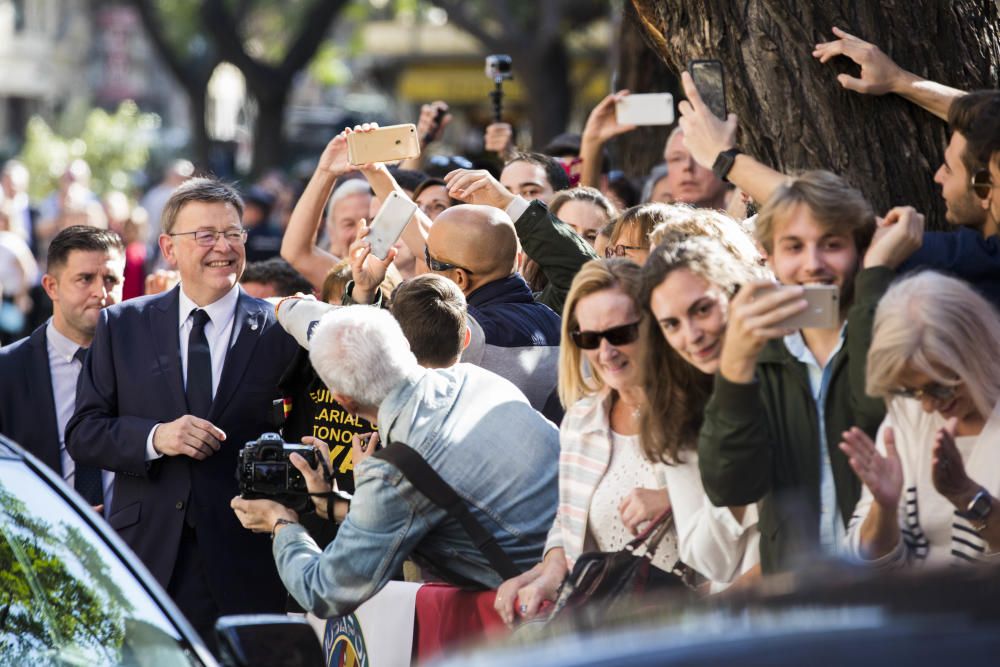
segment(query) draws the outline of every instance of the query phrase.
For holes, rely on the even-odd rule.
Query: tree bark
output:
[[[677,73],[693,58],[718,58],[726,69],[727,105],[741,120],[740,148],[785,173],[820,167],[841,174],[865,193],[876,209],[883,212],[894,205],[909,204],[928,214],[931,226],[943,228],[943,203],[932,176],[942,160],[948,133],[944,123],[898,96],[870,97],[843,90],[836,80],[837,73],[857,73],[857,67],[844,58],[824,65],[810,56],[814,43],[834,39],[830,28],[837,26],[879,46],[904,68],[924,77],[963,89],[996,88],[1000,61],[1000,20],[996,3],[983,0],[884,0],[880,2],[772,0],[747,0],[738,4],[720,0],[631,0],[662,60]]]

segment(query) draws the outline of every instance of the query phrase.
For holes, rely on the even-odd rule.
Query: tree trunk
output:
[[[618,65],[615,75],[614,89],[626,89],[633,93],[671,93],[677,102],[684,97],[676,74],[668,68],[648,43],[647,34],[639,20],[636,10],[630,3],[625,3],[616,49]],[[614,163],[621,166],[626,175],[641,184],[647,177],[652,167],[664,160],[664,149],[667,137],[674,126],[644,126],[618,137],[608,145],[615,158]]]
[[[1000,61],[1000,20],[996,3],[979,0],[929,0],[858,2],[851,0],[747,0],[738,4],[722,0],[631,0],[661,58],[675,71],[680,71],[691,58],[718,58],[725,66],[728,107],[741,118],[740,148],[785,173],[821,167],[841,174],[864,192],[878,212],[905,202],[928,214],[931,226],[943,227],[943,203],[932,176],[942,161],[947,135],[946,124],[897,96],[870,97],[843,90],[835,78],[841,72],[857,73],[857,68],[845,58],[823,65],[811,56],[813,44],[832,39],[832,25],[878,45],[904,68],[924,77],[963,89],[996,88]]]
[[[191,131],[190,144],[191,160],[201,166],[207,165],[209,160],[210,142],[206,125],[207,99],[207,83],[188,87],[186,81],[183,86],[188,94]]]
[[[532,146],[538,151],[557,135],[565,130],[572,104],[572,91],[569,84],[569,58],[567,50],[560,36],[556,35],[543,47],[533,48],[523,53],[513,51],[515,73],[523,82],[528,98],[532,136]]]
[[[281,167],[287,157],[285,136],[283,129],[284,112],[289,92],[289,86],[278,87],[273,85],[267,88],[268,96],[257,98],[258,112],[254,129],[254,150],[251,174],[256,177],[274,167]]]

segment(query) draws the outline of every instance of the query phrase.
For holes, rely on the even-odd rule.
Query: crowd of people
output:
[[[396,577],[420,578],[496,591],[494,609],[506,624],[545,617],[575,563],[588,551],[616,552],[669,512],[673,521],[656,550],[649,587],[677,585],[679,565],[696,572],[704,595],[827,559],[845,559],[873,568],[925,567],[991,560],[1000,550],[1000,469],[990,444],[1000,428],[1000,372],[990,351],[1000,339],[1000,91],[961,92],[907,73],[874,46],[836,29],[835,39],[815,46],[817,60],[844,56],[862,67],[859,79],[842,74],[840,85],[865,94],[898,94],[948,122],[951,137],[936,180],[954,230],[928,233],[921,213],[906,205],[876,212],[856,187],[828,170],[783,175],[737,148],[738,117],[714,117],[685,72],[679,122],[643,188],[625,183],[603,156],[606,142],[633,129],[615,120],[616,92],[596,106],[579,136],[562,135],[546,152],[517,152],[509,126],[490,126],[485,144],[505,157],[501,170],[478,169],[459,156],[355,167],[348,158],[348,135],[374,131],[374,124],[344,130],[330,141],[299,196],[273,174],[241,192],[180,162],[132,209],[118,192],[99,199],[87,190],[85,164],[67,168],[60,191],[34,209],[26,198],[27,172],[15,161],[4,167],[0,230],[4,309],[0,315],[0,429],[62,474],[129,544],[207,640],[219,615],[285,610],[290,601],[323,618],[350,613]],[[281,427],[284,440],[315,446],[325,466],[291,455],[313,495],[309,513],[266,499],[241,498],[233,475],[241,446]],[[369,223],[392,192],[416,203],[416,212],[385,259],[372,255]],[[806,294],[817,285],[837,288],[831,326],[796,328],[787,321],[813,307]],[[460,502],[445,504],[403,465],[415,452]],[[439,102],[423,108],[417,132],[433,143],[448,119]],[[283,400],[285,416],[276,424],[272,402]]]

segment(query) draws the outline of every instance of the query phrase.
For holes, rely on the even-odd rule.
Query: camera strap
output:
[[[468,506],[448,483],[444,481],[419,453],[404,443],[393,442],[371,455],[395,466],[420,493],[446,512],[448,516],[459,522],[477,548],[486,558],[493,569],[505,580],[521,574],[520,570],[498,544],[493,536],[471,513]]]

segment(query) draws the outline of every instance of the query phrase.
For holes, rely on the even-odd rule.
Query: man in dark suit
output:
[[[237,282],[245,266],[245,232],[241,223],[243,203],[236,191],[219,181],[201,178],[187,181],[174,192],[164,209],[159,242],[163,257],[180,272],[181,284],[166,293],[132,300],[102,313],[88,359],[82,372],[76,411],[68,427],[68,446],[76,458],[117,471],[114,500],[108,520],[162,584],[210,646],[214,646],[213,625],[220,614],[282,612],[286,595],[275,570],[267,537],[246,533],[229,509],[229,501],[238,491],[235,473],[239,448],[265,431],[273,431],[271,401],[279,397],[278,380],[294,355],[296,344],[275,322],[273,306],[244,293]]]
[[[101,309],[121,301],[125,260],[123,243],[115,233],[86,226],[71,226],[57,234],[50,243],[47,256],[47,271],[40,284],[52,303],[53,316],[29,336],[0,350],[0,432],[16,441],[61,475],[93,506],[105,505],[105,492],[110,491],[113,474],[75,461],[65,449],[65,429],[75,407],[78,379],[86,350],[90,347]]]

